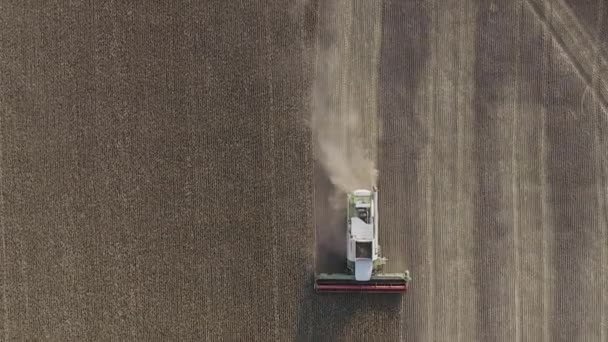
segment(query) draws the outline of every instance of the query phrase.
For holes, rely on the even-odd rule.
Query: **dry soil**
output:
[[[502,1],[444,0],[150,1],[89,1],[40,2],[0,0],[0,341],[184,341],[512,341],[608,341],[608,161],[608,85],[608,5],[602,0],[520,0]],[[352,156],[348,141],[364,142],[365,156],[379,171],[381,243],[391,270],[410,269],[415,280],[405,296],[316,295],[312,286],[315,272],[340,267],[343,214],[330,203],[337,187],[319,154],[318,127],[313,124],[315,90],[319,89],[334,128],[356,119],[358,130],[344,131],[337,150]],[[332,56],[333,69],[326,73],[327,55]]]

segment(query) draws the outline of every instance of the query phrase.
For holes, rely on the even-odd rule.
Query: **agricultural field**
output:
[[[506,1],[440,0],[140,1],[5,2],[0,6],[0,341],[503,341],[608,341],[608,84],[608,4],[601,0],[516,0]],[[315,294],[314,274],[342,269],[345,190],[374,185],[380,190],[380,240],[390,271],[410,270],[414,279],[406,295]]]

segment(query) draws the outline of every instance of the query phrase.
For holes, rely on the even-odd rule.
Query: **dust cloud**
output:
[[[381,6],[366,1],[350,0],[334,0],[321,11],[319,40],[317,53],[316,76],[312,92],[312,113],[310,122],[315,141],[315,156],[336,190],[333,197],[341,200],[331,202],[337,205],[343,204],[343,193],[359,188],[370,188],[376,184],[378,176],[377,161],[379,136],[376,109],[376,85],[381,33]]]
[[[365,139],[365,123],[360,112],[355,109],[346,109],[342,112],[324,106],[322,100],[317,100],[313,113],[312,126],[315,135],[317,156],[332,184],[340,191],[345,192],[360,188],[369,188],[376,184],[378,172],[376,166],[377,145]],[[317,93],[316,96],[321,98],[325,95]]]

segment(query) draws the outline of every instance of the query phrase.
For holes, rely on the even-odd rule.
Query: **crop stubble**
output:
[[[606,227],[605,210],[605,115],[602,110],[604,55],[594,37],[601,33],[580,35],[585,26],[562,5],[539,4],[543,15],[557,18],[551,27],[538,17],[538,1],[493,4],[472,2],[384,1],[384,10],[378,110],[382,134],[379,147],[379,160],[382,218],[381,241],[395,271],[409,266],[416,280],[402,304],[400,333],[394,339],[433,340],[498,340],[507,339],[544,340],[584,338],[601,339],[606,335],[605,300],[593,302],[592,298],[605,298]],[[604,24],[588,25],[599,30]]]

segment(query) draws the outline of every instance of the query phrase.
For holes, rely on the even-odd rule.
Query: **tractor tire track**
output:
[[[457,211],[455,220],[458,233],[458,265],[457,270],[458,294],[457,309],[455,313],[457,321],[456,341],[469,341],[473,339],[473,334],[476,330],[476,315],[477,295],[474,284],[474,269],[472,260],[475,260],[475,242],[473,224],[474,206],[473,193],[470,186],[475,183],[472,177],[474,170],[474,164],[472,163],[473,141],[474,96],[475,84],[473,77],[476,57],[475,41],[469,37],[475,37],[477,10],[476,4],[472,1],[459,1],[460,12],[458,30],[458,63],[456,67],[458,71],[458,76],[456,85],[457,95],[457,147],[456,194]]]
[[[511,162],[514,109],[512,99],[516,99],[515,76],[517,57],[517,3],[492,3],[479,6],[475,72],[474,160],[476,165],[475,212],[475,225],[477,248],[475,266],[478,295],[477,310],[477,340],[513,340],[517,338],[517,284],[512,281],[517,273],[518,260],[514,259],[513,252],[517,245],[515,227],[513,188],[513,175],[515,171]]]
[[[552,249],[551,236],[551,216],[547,214],[547,193],[548,189],[545,174],[545,127],[546,109],[544,104],[548,57],[552,50],[548,35],[532,13],[520,7],[520,25],[517,50],[520,57],[516,66],[519,77],[517,92],[519,102],[514,108],[514,116],[517,116],[519,124],[514,125],[515,142],[514,149],[519,182],[517,199],[519,215],[516,223],[519,227],[519,243],[514,247],[519,249],[519,257],[516,261],[520,270],[520,280],[517,284],[520,294],[520,308],[517,319],[521,320],[520,336],[524,340],[550,341],[548,326],[552,276],[549,256]],[[537,49],[527,48],[538,45]]]
[[[521,62],[521,21],[522,11],[520,2],[516,1],[514,5],[515,31],[515,76],[510,85],[507,85],[505,92],[511,99],[510,107],[513,111],[512,116],[511,161],[511,187],[513,226],[513,247],[514,269],[513,283],[514,289],[513,297],[514,305],[514,332],[515,340],[522,341],[522,312],[521,307],[522,303],[521,294],[521,276],[520,241],[522,225],[520,221],[521,217],[521,211],[519,205],[521,203],[520,194],[521,179],[519,155],[521,155],[521,146],[518,132],[520,132],[519,123],[523,119],[519,116],[522,112],[520,93],[522,86],[520,70]]]
[[[591,90],[599,102],[604,114],[608,116],[608,87],[605,83],[603,75],[608,71],[608,61],[602,48],[591,37],[568,7],[563,1],[525,0],[525,2],[532,11],[545,26],[548,31],[552,34],[554,40],[567,57],[574,67],[574,71]],[[595,65],[599,65],[595,73],[600,76],[598,86],[594,87],[592,83],[592,70]]]
[[[552,340],[599,339],[604,332],[601,317],[602,306],[593,298],[601,298],[605,285],[602,280],[594,278],[596,265],[601,264],[602,244],[594,244],[607,228],[602,222],[601,194],[596,188],[603,177],[597,166],[605,152],[596,155],[595,151],[606,151],[593,139],[595,128],[605,126],[605,108],[602,90],[592,87],[602,81],[591,79],[591,68],[600,68],[589,53],[600,51],[586,34],[579,33],[576,38],[572,37],[572,27],[581,29],[578,21],[561,2],[546,4],[542,11],[536,8],[533,15],[544,18],[541,22],[549,40],[547,71],[547,81],[543,85],[545,95],[542,102],[547,114],[545,121],[546,143],[546,173],[548,192],[546,213],[551,217],[542,221],[554,227],[549,236],[551,253],[549,262],[551,274],[562,275],[558,285],[547,285],[552,295],[547,300],[548,330]],[[590,113],[586,108],[593,108],[593,104],[588,105],[589,98],[595,100],[601,109]],[[577,280],[587,279],[576,287]],[[601,71],[593,74],[601,79]],[[594,97],[584,96],[588,92],[593,93]],[[598,54],[597,61],[602,61]],[[560,50],[567,54],[560,54]]]
[[[584,113],[577,112],[578,101],[585,89],[584,83],[567,78],[572,75],[567,74],[564,62],[553,56],[549,65],[549,84],[555,84],[559,81],[562,85],[557,88],[547,90],[547,154],[547,172],[548,184],[551,189],[549,200],[553,215],[555,244],[552,257],[555,275],[559,275],[561,286],[555,286],[551,311],[551,323],[552,338],[567,341],[581,338],[586,340],[598,338],[597,329],[601,325],[592,323],[594,317],[598,317],[597,298],[601,298],[601,293],[595,293],[600,289],[593,276],[595,249],[592,242],[597,239],[594,232],[598,227],[596,220],[598,216],[596,184],[597,180],[594,174],[595,157],[593,153],[593,121]]]
[[[432,295],[429,287],[430,271],[426,246],[431,242],[428,232],[426,192],[425,182],[427,166],[423,156],[429,142],[428,129],[425,117],[432,103],[424,94],[422,80],[428,70],[430,12],[423,6],[424,1],[400,1],[386,0],[384,4],[382,47],[378,90],[379,96],[379,119],[382,126],[381,131],[379,163],[381,171],[379,177],[381,216],[380,237],[389,260],[387,270],[394,271],[410,270],[414,279],[410,291],[403,299],[400,310],[401,324],[399,335],[404,340],[428,340],[432,322],[428,320],[429,309],[427,305]]]
[[[604,118],[601,108],[597,105],[597,101],[593,101],[592,109],[595,113],[596,122],[595,129],[595,138],[594,142],[598,151],[595,174],[598,179],[597,186],[597,196],[600,215],[598,222],[599,224],[599,234],[602,238],[598,239],[601,251],[600,272],[603,276],[601,278],[601,284],[604,289],[601,294],[600,335],[600,340],[606,340],[608,337],[608,320],[607,322],[608,308],[608,280],[606,276],[606,272],[608,265],[608,191],[606,179],[608,176],[608,169],[606,166],[606,153],[602,153],[607,146],[605,144],[605,135],[607,131],[607,122]],[[597,15],[594,38],[595,42],[594,51],[596,63],[593,69],[592,85],[598,91],[600,80],[599,74],[601,71],[600,60],[603,54],[600,50],[602,46],[602,38],[603,26],[606,22],[606,12],[608,9],[603,0],[598,0],[595,9],[597,9]]]
[[[457,38],[459,26],[464,26],[457,15],[461,6],[466,6],[467,2],[455,1],[436,1],[433,6],[432,27],[431,33],[434,38],[431,49],[428,75],[433,78],[429,81],[432,85],[432,107],[426,113],[431,134],[427,158],[429,163],[427,172],[428,183],[432,186],[428,189],[429,201],[429,228],[431,239],[430,253],[432,257],[431,300],[429,306],[431,322],[429,336],[433,340],[444,339],[449,336],[458,336],[457,311],[458,284],[461,280],[457,269],[462,266],[458,249],[460,230],[454,228],[459,216],[457,198],[457,158],[453,158],[458,155],[458,114],[458,98],[461,93],[460,87],[466,86],[466,79],[458,79],[460,67],[473,66],[475,50],[467,51],[465,55],[455,54],[459,46]]]

